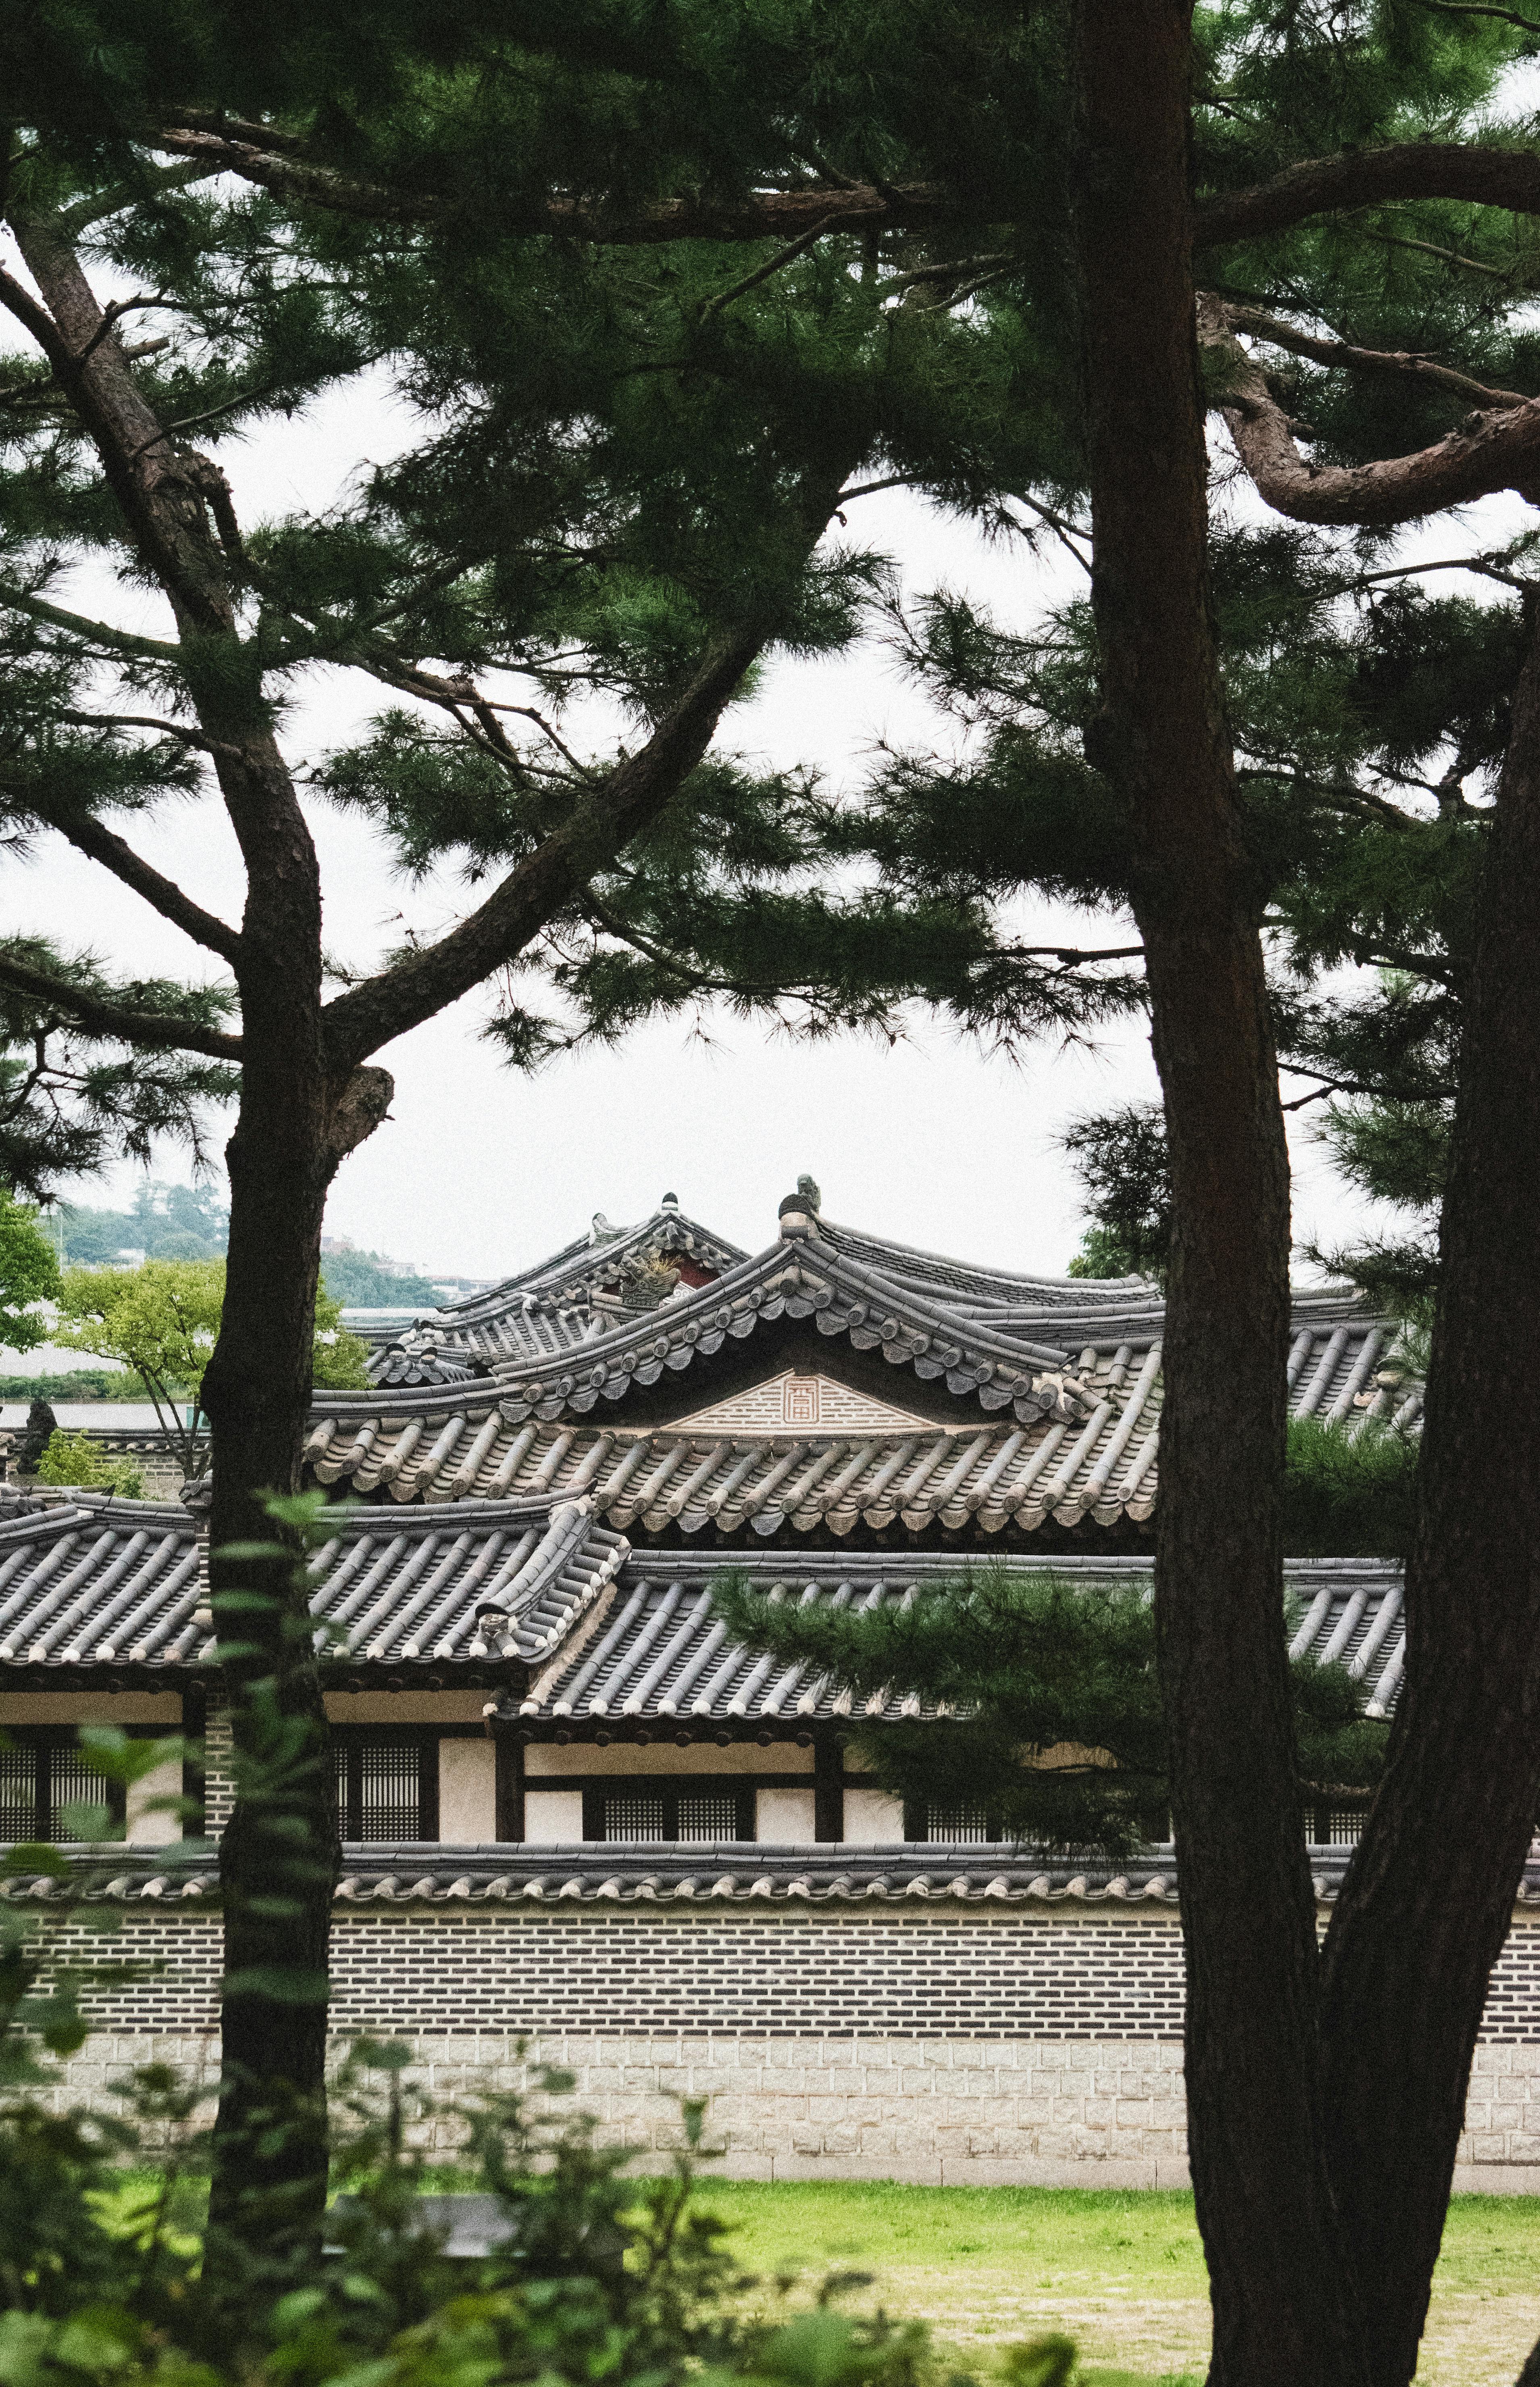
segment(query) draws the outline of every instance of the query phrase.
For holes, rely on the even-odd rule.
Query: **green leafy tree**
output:
[[[441,1298],[434,1283],[412,1270],[398,1268],[380,1254],[349,1250],[326,1250],[322,1255],[321,1275],[326,1293],[346,1307],[438,1307]]]
[[[55,1249],[39,1227],[37,1210],[0,1192],[0,1341],[10,1350],[27,1351],[49,1340],[50,1321],[42,1306],[58,1297],[61,1275]]]
[[[1171,1192],[1163,1117],[1157,1105],[1128,1105],[1109,1113],[1075,1119],[1059,1140],[1084,1191],[1090,1222],[1079,1251],[1068,1265],[1070,1276],[1108,1277],[1133,1274],[1149,1276],[1164,1285],[1169,1256]]]
[[[58,1282],[56,1345],[115,1360],[141,1383],[189,1481],[200,1476],[208,1463],[210,1441],[202,1420],[201,1397],[204,1376],[217,1344],[225,1293],[225,1264],[219,1260],[158,1259],[130,1269],[69,1269]],[[332,1389],[365,1385],[365,1345],[339,1326],[341,1304],[322,1293],[314,1303],[313,1383]]]

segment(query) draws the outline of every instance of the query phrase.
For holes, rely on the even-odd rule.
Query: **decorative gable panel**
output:
[[[936,1432],[935,1424],[824,1374],[786,1370],[774,1378],[675,1421],[677,1431],[780,1433],[788,1431],[877,1433],[917,1430]]]

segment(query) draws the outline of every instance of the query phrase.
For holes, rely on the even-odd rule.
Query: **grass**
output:
[[[1083,2387],[1202,2387],[1209,2345],[1206,2280],[1191,2196],[1185,2192],[926,2187],[882,2182],[759,2183],[714,2178],[708,2166],[699,2184],[701,2205],[733,2225],[736,2257],[772,2296],[784,2282],[793,2302],[833,2274],[869,2274],[869,2284],[851,2292],[857,2307],[881,2306],[897,2318],[924,2319],[981,2371],[1012,2343],[1060,2328],[1081,2347]],[[1418,2387],[1509,2387],[1540,2333],[1540,2198],[1463,2196],[1452,2200],[1436,2280]],[[436,2167],[425,2184],[439,2192],[474,2187],[472,2176]],[[153,2185],[154,2174],[125,2176],[125,2204]]]
[[[897,2316],[921,2318],[975,2359],[1049,2327],[1062,2328],[1080,2344],[1088,2387],[1198,2387],[1207,2364],[1206,2281],[1190,2194],[1177,2192],[911,2187],[890,2183],[754,2183],[714,2179],[706,2174],[701,2201],[736,2226],[735,2248],[745,2267],[769,2280],[794,2272],[812,2281],[835,2269],[873,2273],[875,2284],[863,2294]],[[1540,2330],[1540,2198],[1460,2196],[1452,2202],[1436,2280],[1419,2387],[1509,2387]]]

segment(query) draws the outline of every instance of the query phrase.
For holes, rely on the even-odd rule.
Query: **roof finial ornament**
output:
[[[664,1193],[662,1197],[661,1207],[665,1210],[676,1211],[680,1207],[678,1197],[675,1193],[670,1191]]]
[[[820,1188],[811,1175],[803,1174],[798,1178],[796,1192],[783,1198],[778,1208],[779,1231],[782,1239],[808,1240],[816,1237],[816,1221],[821,1201]]]
[[[612,1224],[602,1211],[596,1211],[592,1217],[588,1243],[596,1245],[617,1238],[623,1231]]]

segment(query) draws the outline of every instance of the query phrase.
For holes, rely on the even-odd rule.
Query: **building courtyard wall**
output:
[[[705,2145],[728,2177],[882,2179],[936,2183],[1172,2187],[1187,2182],[1180,1929],[1175,1915],[1051,1911],[986,1914],[941,1901],[924,1913],[742,1903],[693,1912],[458,1904],[410,1901],[338,1911],[334,1937],[334,2011],[338,2057],[358,2031],[396,2037],[412,2049],[414,2080],[437,2103],[530,2083],[539,2065],[559,2065],[576,2076],[572,2103],[645,2168],[681,2141],[680,2099],[708,2099]],[[127,1912],[108,1952],[159,1966],[158,1976],[97,2000],[98,2032],[67,2067],[63,2099],[93,2093],[139,2063],[167,2059],[212,2083],[217,2067],[218,1913]],[[1540,1922],[1517,1921],[1495,1974],[1471,2081],[1456,2189],[1540,2192]],[[449,2152],[459,2126],[443,2113],[416,2126],[435,2151]],[[103,1942],[64,1924],[60,1954],[102,1955]]]

